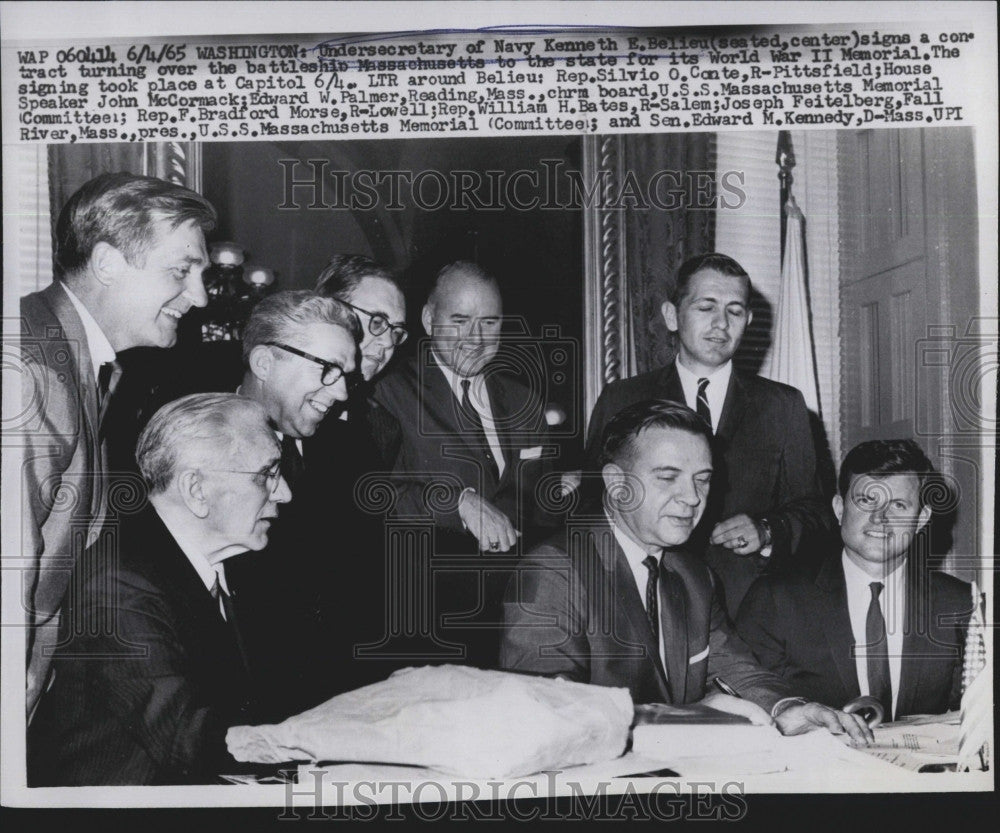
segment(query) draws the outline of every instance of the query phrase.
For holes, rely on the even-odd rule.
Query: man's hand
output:
[[[467,491],[460,498],[458,508],[459,515],[468,530],[476,539],[481,550],[489,552],[506,552],[515,546],[519,533],[505,514],[475,492]]]
[[[701,703],[716,710],[748,718],[755,725],[773,725],[774,721],[766,711],[758,705],[750,701],[719,692],[711,692],[702,699]]]
[[[795,735],[804,733],[819,727],[824,727],[835,735],[847,734],[857,744],[868,746],[874,742],[874,735],[865,721],[856,714],[849,714],[840,710],[835,710],[816,702],[796,703],[781,711],[774,720],[783,735]]]
[[[757,525],[750,517],[744,514],[739,514],[718,523],[713,529],[710,538],[710,543],[723,546],[739,555],[748,555],[760,551],[763,545]]]

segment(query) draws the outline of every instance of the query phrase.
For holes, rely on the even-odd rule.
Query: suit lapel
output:
[[[614,610],[623,614],[631,631],[630,638],[636,638],[643,646],[646,657],[645,662],[652,666],[657,685],[664,702],[674,703],[659,654],[658,640],[654,639],[632,570],[614,535],[613,528],[609,525],[596,530],[596,534],[610,540],[610,545],[596,547],[607,581],[614,590]]]
[[[657,384],[657,389],[663,392],[659,394],[664,398],[686,405],[686,400],[677,370],[675,362],[670,362],[667,366],[663,368],[660,378]]]
[[[930,623],[932,619],[930,587],[922,584],[910,568],[910,562],[904,568],[906,572],[906,607],[903,620],[904,627],[899,685],[895,710],[897,715],[914,713],[913,706],[922,683],[923,674],[929,671],[933,663],[926,659],[936,653],[926,634],[921,634],[916,626],[917,622]]]
[[[60,282],[56,281],[42,292],[61,328],[65,339],[70,346],[69,354],[71,359],[76,365],[76,377],[77,389],[88,432],[96,449],[99,424],[97,384],[93,374],[93,366],[89,346],[83,324],[72,302]]]
[[[510,450],[512,445],[509,427],[510,423],[506,417],[510,410],[504,387],[500,383],[495,374],[485,374],[484,380],[490,401],[490,406],[503,460],[504,469],[499,483],[504,484],[512,477],[513,468]]]
[[[745,412],[749,401],[749,396],[746,389],[746,385],[734,368],[732,372],[718,428],[716,434],[729,441],[736,434]]]
[[[664,636],[664,653],[666,658],[668,684],[674,696],[673,703],[686,703],[687,678],[689,665],[688,620],[688,601],[686,585],[681,575],[671,568],[670,554],[665,552],[662,558],[666,560],[660,570],[659,599],[661,626]]]
[[[839,554],[835,556],[831,555],[824,563],[816,579],[822,608],[819,612],[822,621],[826,623],[824,631],[835,667],[849,699],[859,696],[860,691],[855,660],[853,656],[854,638],[847,605],[845,580]]]
[[[88,340],[80,316],[60,282],[56,281],[42,292],[62,330],[62,334],[67,344],[70,361],[76,363],[75,372],[76,390],[83,418],[80,430],[86,433],[90,471],[107,472],[107,450],[100,433],[100,414],[98,408],[98,392]],[[94,481],[90,510],[94,518],[104,518],[107,513],[107,489],[106,478],[102,477]],[[99,529],[92,528],[87,538],[87,544],[92,543]]]
[[[192,564],[156,513],[150,508],[151,540],[154,544],[149,550],[160,550],[152,556],[153,568],[163,584],[164,590],[174,596],[177,604],[187,611],[187,622],[203,624],[193,625],[193,629],[203,634],[205,640],[217,643],[224,656],[230,657],[241,665],[244,672],[248,674],[247,659],[241,634],[236,622],[227,623],[222,617],[218,600],[213,597]]]
[[[480,470],[485,481],[493,485],[487,492],[495,492],[499,485],[494,478],[491,466],[486,464],[483,451],[476,437],[461,424],[459,417],[459,402],[435,357],[428,346],[424,389],[420,392],[424,395],[424,407],[433,409],[434,417],[446,427],[450,434],[465,445],[472,454],[472,458],[480,464]],[[493,401],[493,388],[487,388],[491,400],[491,406],[494,411],[495,422],[497,417],[497,406]]]

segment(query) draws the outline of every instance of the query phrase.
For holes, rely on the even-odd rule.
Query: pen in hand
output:
[[[716,676],[713,680],[716,687],[723,693],[736,698],[742,699],[740,695],[727,683],[720,677]]]
[[[720,692],[742,702],[743,706],[736,708],[722,706],[718,703],[715,707],[735,714],[740,714],[756,724],[774,726],[775,720],[758,706],[746,701],[734,688],[721,678],[717,676],[711,680]]]

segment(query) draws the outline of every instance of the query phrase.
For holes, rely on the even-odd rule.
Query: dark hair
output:
[[[749,275],[737,261],[724,254],[712,252],[690,258],[683,262],[678,271],[675,285],[668,300],[678,307],[689,290],[691,279],[698,272],[704,270],[713,270],[725,275],[745,279],[748,299],[752,291],[752,286]]]
[[[321,295],[343,301],[348,301],[350,296],[364,278],[369,277],[377,278],[391,283],[401,292],[403,291],[399,281],[393,273],[367,256],[356,254],[335,254],[317,278],[316,292]]]
[[[846,499],[852,479],[856,476],[867,475],[873,477],[881,477],[897,474],[915,474],[919,481],[919,501],[922,508],[927,502],[927,487],[937,473],[931,462],[917,443],[910,439],[897,439],[895,440],[873,440],[858,444],[848,452],[841,466],[838,481],[838,490],[841,498]]]
[[[427,303],[434,303],[435,295],[442,281],[455,274],[463,274],[480,280],[491,285],[499,291],[499,286],[496,278],[481,266],[471,261],[457,261],[443,267],[437,274],[431,284],[427,296]]]
[[[206,199],[190,189],[156,178],[120,172],[103,174],[88,181],[70,197],[60,213],[56,226],[56,253],[54,267],[56,278],[63,279],[79,271],[88,263],[97,244],[104,241],[120,250],[131,264],[140,265],[146,249],[153,241],[156,223],[166,220],[172,230],[192,220],[205,232],[212,230],[217,222],[216,211]]]
[[[706,421],[685,405],[668,400],[656,400],[639,401],[619,411],[607,424],[603,432],[599,461],[601,467],[609,463],[620,463],[634,453],[634,441],[642,431],[652,427],[671,428],[704,437],[711,450],[713,434]]]

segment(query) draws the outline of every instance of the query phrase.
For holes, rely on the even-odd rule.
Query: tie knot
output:
[[[709,384],[710,379],[704,378],[698,378],[698,394],[704,394]]]
[[[214,582],[210,592],[213,598],[217,600],[221,591],[220,580],[218,574],[216,574]]]
[[[871,582],[870,585],[871,592],[874,599],[878,599],[884,586],[882,582]]]
[[[659,572],[659,558],[652,555],[648,555],[643,560],[643,564],[652,575]]]
[[[465,394],[468,395],[469,389],[472,381],[468,378],[464,378],[460,380],[461,386]]]

